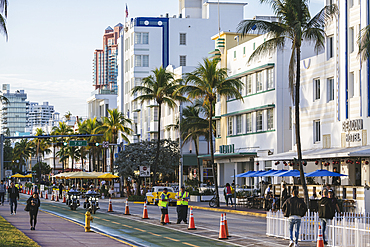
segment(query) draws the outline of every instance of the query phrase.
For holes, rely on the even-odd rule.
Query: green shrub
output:
[[[189,195],[192,195],[197,196],[201,195],[198,190],[193,190],[195,191],[189,191]]]
[[[128,201],[140,201],[144,202],[145,200],[145,196],[140,195],[142,196],[135,195],[131,195],[128,197]]]
[[[201,195],[214,195],[215,193],[213,189],[207,189],[203,191],[202,191]]]

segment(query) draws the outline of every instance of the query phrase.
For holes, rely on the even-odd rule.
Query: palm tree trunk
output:
[[[200,161],[198,157],[199,155],[198,139],[198,137],[196,137],[194,141],[195,145],[196,156],[197,158],[198,174],[198,180],[200,184],[201,182],[200,167]]]
[[[159,108],[158,113],[158,124],[157,129],[158,133],[157,148],[156,156],[154,165],[153,174],[153,186],[156,182],[156,178],[157,178],[156,174],[157,170],[157,166],[159,162],[160,143],[160,132],[161,114],[161,104],[157,104],[159,105],[158,108]]]
[[[299,114],[300,88],[300,47],[297,47],[296,50],[297,61],[296,59],[297,67],[296,78],[295,99],[295,123],[296,121],[295,129],[297,148],[298,160],[300,171],[300,178],[304,193],[304,199],[307,206],[309,205],[309,200],[306,182],[304,175],[302,160],[301,142],[300,137],[300,121]]]
[[[93,170],[93,166],[91,154],[91,152],[92,154],[91,149],[89,149],[89,172],[92,172]]]
[[[56,165],[55,160],[55,146],[53,143],[53,173],[55,173],[55,169]]]
[[[113,157],[114,153],[114,146],[112,146],[110,150],[110,169],[112,174],[114,174],[113,167],[114,155]]]
[[[213,171],[213,175],[215,187],[216,199],[217,203],[217,207],[219,207],[220,206],[219,201],[218,184],[216,170],[217,172],[217,168],[215,164],[214,163],[214,159],[213,134],[212,128],[213,128],[212,124],[213,110],[213,102],[211,99],[209,103],[210,104],[209,121],[209,139],[210,147],[211,159],[211,163]]]

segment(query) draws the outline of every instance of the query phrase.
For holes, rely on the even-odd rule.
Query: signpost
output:
[[[109,146],[109,142],[107,141],[103,141],[102,145],[104,149],[105,148],[108,148]]]
[[[87,146],[87,141],[85,140],[73,140],[69,141],[69,146],[75,147],[76,146]]]
[[[141,166],[139,167],[140,173],[140,177],[150,177],[150,167],[145,166]]]
[[[7,177],[11,177],[13,174],[12,175],[12,170],[7,170],[6,169],[5,174],[6,179]]]

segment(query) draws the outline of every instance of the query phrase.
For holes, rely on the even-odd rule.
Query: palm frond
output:
[[[357,43],[359,47],[359,55],[361,56],[361,60],[364,61],[366,61],[369,57],[370,59],[370,25],[369,25],[362,29],[359,37]]]
[[[281,37],[272,38],[267,40],[256,48],[254,52],[251,54],[248,60],[248,62],[250,62],[262,56],[269,55],[274,52],[278,49],[282,49],[283,48],[285,44],[286,38],[285,36],[281,36]]]

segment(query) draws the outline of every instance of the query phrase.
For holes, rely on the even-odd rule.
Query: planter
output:
[[[200,202],[200,196],[190,195],[190,201],[193,202]]]
[[[201,197],[201,201],[210,201],[213,197],[213,195],[202,195]]]

